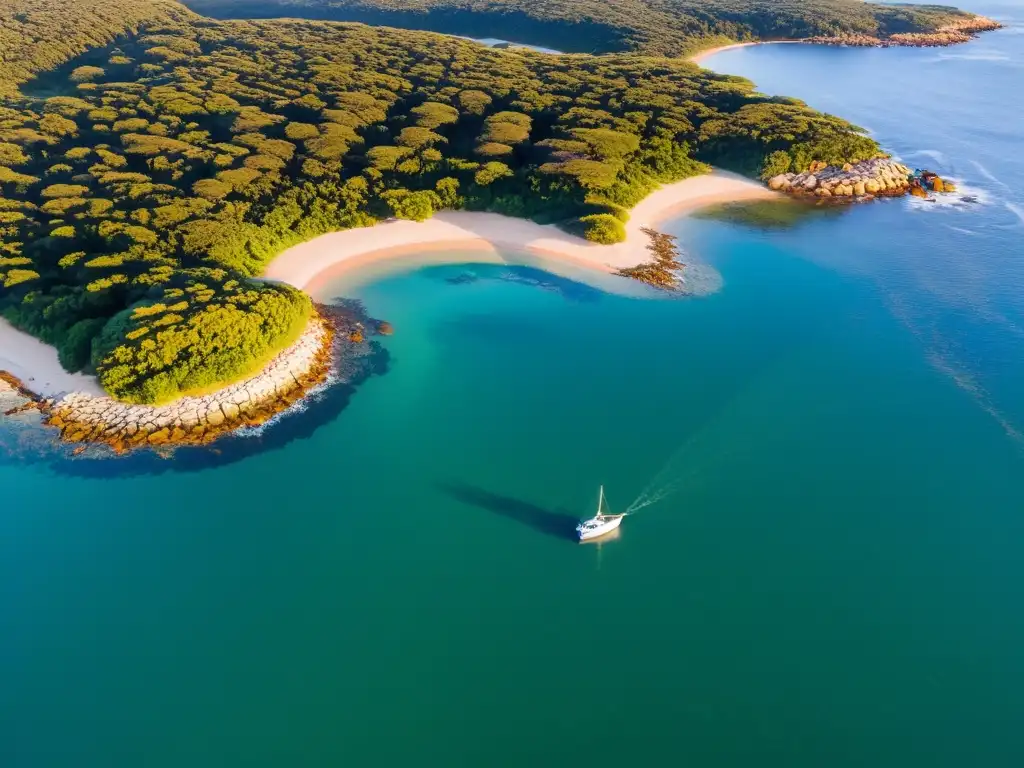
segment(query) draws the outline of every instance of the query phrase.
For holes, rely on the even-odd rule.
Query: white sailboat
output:
[[[602,485],[599,492],[599,498],[596,516],[589,519],[581,521],[576,527],[579,541],[585,541],[605,535],[618,528],[625,514],[610,514],[605,511],[605,499]]]

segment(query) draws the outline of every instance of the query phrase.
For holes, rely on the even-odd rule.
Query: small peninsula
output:
[[[755,14],[727,23],[738,11],[729,1],[712,4],[716,22],[688,33],[647,0],[621,4],[555,3],[540,11],[510,3],[501,12],[553,32],[573,27],[575,44],[604,34],[584,55],[555,56],[517,48],[495,49],[447,35],[326,20],[213,18],[199,14],[336,16],[344,10],[411,13],[404,5],[303,1],[265,3],[156,0],[9,0],[0,11],[0,260],[0,362],[28,388],[45,387],[46,406],[73,436],[59,398],[70,392],[138,408],[173,408],[242,386],[302,359],[311,362],[295,379],[300,389],[325,358],[324,318],[305,291],[316,274],[335,263],[453,242],[487,242],[492,248],[533,250],[616,272],[643,263],[648,240],[635,234],[671,213],[708,202],[777,194],[756,180],[805,178],[812,164],[834,169],[881,167],[886,155],[874,140],[841,118],[820,113],[797,100],[761,95],[748,80],[702,70],[679,56],[728,40],[775,36],[782,19],[816,19],[827,5],[853,34],[920,28],[970,16],[951,9],[846,4],[797,3],[768,24]],[[106,401],[89,412],[107,429],[139,422],[110,419]],[[468,22],[491,13],[471,2],[455,15]],[[808,39],[828,26],[819,20],[800,28]],[[274,386],[279,405],[287,406],[293,388]],[[325,255],[319,235],[346,246]],[[451,17],[445,1],[422,6]],[[334,334],[354,345],[361,332]],[[864,19],[863,5],[877,26],[849,20]]]
[[[1000,28],[996,21],[948,6],[911,3],[874,3],[861,0],[781,0],[770,3],[742,0],[559,0],[540,3],[530,0],[184,0],[195,11],[218,18],[264,18],[289,17],[357,22],[481,38],[495,37],[523,41],[572,53],[597,54],[628,53],[677,58],[729,43],[787,40],[828,44],[871,45],[941,46],[967,42],[975,33]]]

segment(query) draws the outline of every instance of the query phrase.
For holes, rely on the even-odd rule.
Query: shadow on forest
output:
[[[490,492],[475,486],[459,482],[442,482],[437,484],[439,489],[461,503],[482,509],[512,520],[544,534],[568,541],[576,541],[575,528],[579,518],[565,510],[550,510],[519,499]]]
[[[302,406],[283,413],[271,422],[246,434],[225,437],[208,446],[184,446],[164,454],[146,450],[119,457],[108,454],[68,457],[68,446],[58,445],[55,449],[53,440],[48,438],[47,446],[36,446],[34,450],[24,450],[0,458],[0,462],[45,463],[57,474],[74,477],[107,479],[156,475],[172,472],[183,473],[224,467],[256,455],[282,449],[294,442],[309,439],[320,429],[337,419],[350,402],[359,384],[372,376],[387,373],[391,356],[379,343],[371,342],[372,351],[348,380],[330,385],[302,402]]]

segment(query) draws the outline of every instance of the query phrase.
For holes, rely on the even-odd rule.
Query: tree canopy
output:
[[[900,33],[931,33],[953,21],[970,18],[974,15],[946,6],[911,4],[882,4],[851,0],[613,0],[338,0],[185,0],[186,4],[204,14],[224,18],[263,18],[287,16],[360,22],[480,37],[492,37],[547,46],[557,50],[596,54],[632,51],[661,56],[681,56],[726,40],[795,39],[865,35],[883,40]]]
[[[4,71],[0,101],[0,311],[16,325],[57,346],[66,368],[96,372],[111,395],[138,402],[157,402],[243,377],[296,337],[310,310],[310,300],[295,290],[254,280],[281,248],[324,232],[372,223],[389,215],[422,220],[443,207],[487,210],[554,223],[603,243],[620,240],[627,209],[659,185],[705,171],[708,162],[755,175],[782,167],[801,169],[814,160],[852,161],[877,155],[879,146],[841,118],[820,114],[797,101],[762,96],[744,79],[710,73],[684,61],[635,54],[550,56],[526,51],[490,49],[458,38],[356,24],[296,20],[214,21],[167,0],[14,0],[0,10],[3,34],[31,24],[31,33],[2,52],[16,64]],[[52,50],[38,42],[40,34],[57,43]]]

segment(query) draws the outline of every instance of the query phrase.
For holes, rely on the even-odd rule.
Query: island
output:
[[[0,288],[0,367],[18,378],[69,440],[106,440],[119,446],[208,439],[228,427],[264,419],[324,380],[332,360],[347,345],[366,344],[362,329],[315,306],[304,289],[330,263],[459,241],[538,251],[626,274],[649,259],[647,227],[687,206],[780,194],[767,187],[805,189],[811,164],[845,190],[842,173],[891,168],[881,147],[858,127],[792,99],[759,95],[748,80],[703,70],[680,55],[729,39],[776,33],[775,27],[711,26],[694,38],[656,20],[653,3],[628,24],[617,16],[624,4],[579,25],[581,41],[597,26],[615,28],[619,47],[569,56],[483,46],[454,36],[346,22],[303,19],[219,19],[196,12],[312,16],[373,4],[303,2],[263,4],[164,0],[8,0],[0,11]],[[544,23],[560,30],[591,2],[565,2]],[[910,14],[918,25],[966,15],[930,7]],[[877,22],[892,6],[871,6]],[[806,2],[807,13],[836,5]],[[334,238],[328,250],[314,238]],[[814,37],[821,24],[801,30]]]

